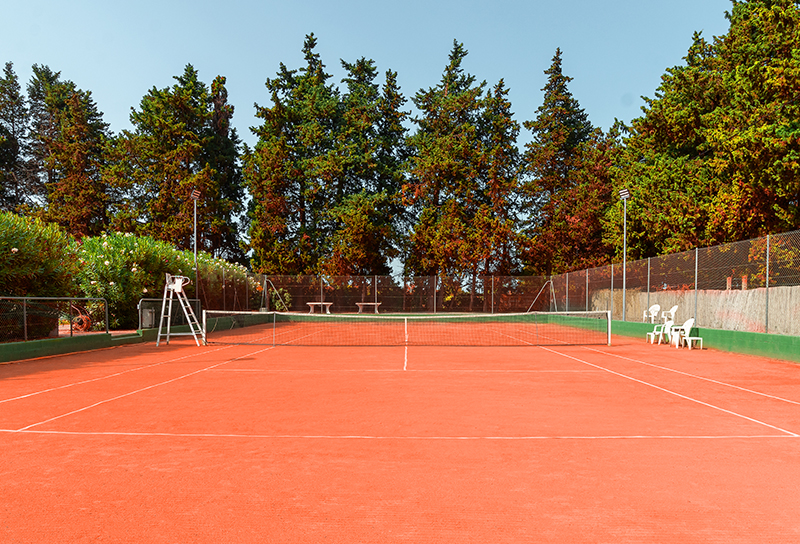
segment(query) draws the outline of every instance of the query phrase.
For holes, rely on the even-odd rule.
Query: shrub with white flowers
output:
[[[122,233],[108,233],[98,237],[84,239],[79,254],[83,265],[79,274],[80,287],[86,296],[105,298],[109,304],[110,326],[115,329],[135,328],[138,324],[138,301],[151,293],[158,293],[164,284],[166,273],[176,274],[181,267],[172,245],[147,237],[140,237]]]
[[[38,219],[25,217],[6,212],[0,212],[0,295],[11,296],[67,296],[76,294],[76,285],[74,280],[79,265],[76,256],[77,246],[75,240],[57,225],[46,223]]]

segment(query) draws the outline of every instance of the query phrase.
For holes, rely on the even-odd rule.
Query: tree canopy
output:
[[[190,63],[170,87],[150,89],[130,115],[132,129],[113,135],[92,95],[47,66],[35,65],[25,91],[9,61],[0,78],[0,209],[58,223],[79,239],[108,230],[142,233],[189,249],[193,240],[193,191],[199,191],[198,224],[201,249],[270,274],[372,275],[400,270],[409,275],[434,275],[475,283],[479,275],[550,274],[605,264],[622,256],[622,205],[616,195],[624,187],[633,194],[628,206],[628,257],[639,258],[796,229],[800,226],[800,47],[800,12],[796,0],[734,0],[727,15],[730,25],[726,34],[709,38],[697,32],[682,62],[668,69],[637,119],[602,130],[596,127],[569,88],[573,78],[562,70],[565,52],[557,48],[546,70],[542,105],[526,120],[516,121],[505,80],[488,83],[469,73],[466,45],[455,39],[438,82],[405,98],[396,71],[382,70],[368,57],[339,61],[344,76],[337,85],[320,54],[312,33],[302,43],[303,63],[294,69],[282,64],[266,84],[266,105],[255,105],[259,125],[251,129],[257,141],[252,148],[244,145],[233,127],[234,104],[229,103],[225,77],[219,75],[207,85]]]

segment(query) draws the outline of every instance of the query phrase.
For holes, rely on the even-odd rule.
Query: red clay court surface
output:
[[[616,336],[611,347],[441,348],[339,348],[212,346],[199,348],[183,339],[160,348],[150,343],[0,366],[0,543],[144,542],[153,543],[339,543],[434,542],[451,543],[800,542],[800,367],[790,363],[705,350],[680,350]]]

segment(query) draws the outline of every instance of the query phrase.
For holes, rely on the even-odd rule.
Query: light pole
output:
[[[624,209],[623,248],[623,292],[622,315],[622,320],[626,322],[626,279],[627,257],[627,201],[630,197],[630,193],[627,188],[619,191],[619,195],[623,202]]]
[[[193,233],[194,259],[195,281],[196,298],[200,298],[199,285],[199,274],[197,260],[197,202],[201,195],[200,190],[194,189],[190,196],[193,201],[194,211],[194,218],[193,222],[194,228]]]

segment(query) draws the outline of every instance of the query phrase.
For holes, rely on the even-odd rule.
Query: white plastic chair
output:
[[[677,331],[675,340],[676,342],[676,348],[682,346],[685,342],[691,351],[694,342],[699,341],[700,343],[700,349],[702,349],[702,338],[698,336],[691,336],[691,331],[694,325],[695,319],[690,317]]]
[[[680,342],[686,344],[691,351],[694,343],[699,341],[700,345],[700,349],[703,349],[703,341],[702,337],[698,336],[691,336],[691,330],[694,324],[694,320],[692,320],[692,326],[685,328],[681,335]]]
[[[670,310],[666,310],[661,314],[663,322],[664,321],[665,323],[668,319],[669,320],[674,322],[675,318],[676,310],[677,312],[678,305],[674,305]]]
[[[653,304],[649,309],[644,311],[643,316],[643,322],[649,321],[654,324],[660,310],[660,304]]]
[[[652,332],[648,332],[645,339],[649,339],[651,344],[655,343],[655,339],[657,336],[659,340],[658,342],[659,346],[663,340],[665,343],[669,343],[671,330],[673,325],[673,321],[668,321],[663,324],[657,324]]]

